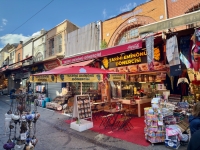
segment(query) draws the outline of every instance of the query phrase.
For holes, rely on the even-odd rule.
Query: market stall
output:
[[[56,69],[49,71],[37,74],[31,77],[33,78],[31,79],[38,78],[36,79],[42,78],[45,76],[57,82],[80,82],[80,95],[75,95],[74,97],[74,101],[72,118],[76,118],[76,122],[72,122],[70,125],[71,128],[78,131],[83,131],[93,127],[92,116],[90,95],[88,94],[83,94],[82,91],[83,88],[82,85],[83,82],[97,82],[97,83],[101,82],[105,79],[111,80],[115,80],[116,76],[115,77],[111,74],[119,74],[117,79],[120,77],[121,78],[123,77],[125,80],[125,75],[117,73],[117,72],[105,70],[97,68],[88,67],[88,66],[83,67],[77,66],[73,66],[75,67],[71,67]],[[85,120],[87,119],[91,119],[91,121]],[[70,89],[72,88],[71,86]]]

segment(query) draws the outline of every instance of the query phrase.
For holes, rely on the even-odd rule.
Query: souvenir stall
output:
[[[134,101],[137,105],[137,111],[136,116],[141,117],[144,113],[144,107],[149,107],[151,104],[151,98],[157,95],[165,93],[169,93],[164,82],[166,80],[166,76],[167,70],[165,64],[165,54],[163,46],[163,42],[161,37],[154,39],[154,36],[150,36],[145,39],[146,43],[146,47],[141,49],[133,50],[117,54],[112,55],[102,58],[102,63],[105,69],[118,72],[127,74],[127,80],[120,82],[119,80],[114,82],[113,81],[109,82],[109,86],[110,92],[111,102],[121,101],[125,107],[130,104]]]
[[[172,103],[167,101],[163,96],[159,97],[153,98],[151,101],[151,107],[144,108],[145,116],[145,126],[144,131],[146,140],[150,142],[153,146],[156,143],[165,143],[165,146],[168,147],[175,149],[178,149],[180,145],[185,145],[188,143],[189,139],[189,132],[187,126],[186,128],[182,128],[179,124],[179,122],[182,126],[182,122],[187,115],[188,108],[188,104],[184,102]]]
[[[30,149],[34,149],[35,145],[37,144],[38,140],[36,137],[36,125],[38,118],[39,120],[40,115],[37,111],[37,107],[35,103],[34,104],[34,108],[35,109],[31,110],[31,103],[33,98],[34,100],[34,95],[21,93],[22,94],[14,94],[15,99],[12,99],[10,106],[10,110],[5,114],[5,133],[9,132],[9,138],[7,142],[3,146],[4,149],[7,150],[13,149],[17,150]]]

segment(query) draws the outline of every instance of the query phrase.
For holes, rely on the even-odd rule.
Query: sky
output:
[[[95,22],[100,20],[103,21],[107,19],[111,18],[124,12],[131,10],[138,5],[146,2],[150,0],[0,0],[0,50],[8,43],[10,44],[15,43],[19,43],[19,41],[25,41],[32,36],[38,35],[40,30],[43,29],[48,31],[65,20],[68,20],[76,25],[80,28],[90,23]]]

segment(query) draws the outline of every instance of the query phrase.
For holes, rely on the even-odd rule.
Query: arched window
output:
[[[124,31],[119,37],[118,41],[117,41],[116,45],[120,45],[131,41],[134,39],[137,39],[139,37],[138,28],[133,28],[127,31]]]
[[[36,61],[42,61],[43,60],[43,56],[41,52],[39,52],[36,56]]]

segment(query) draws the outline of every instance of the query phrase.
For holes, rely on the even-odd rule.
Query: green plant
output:
[[[103,49],[107,48],[108,46],[107,42],[104,40],[106,39],[102,40],[100,48]]]

